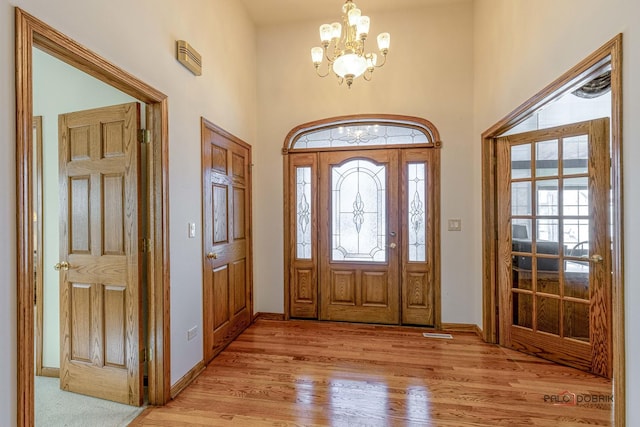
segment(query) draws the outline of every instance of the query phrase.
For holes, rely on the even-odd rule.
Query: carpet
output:
[[[59,389],[59,378],[52,378],[35,376],[35,426],[40,427],[117,427],[126,426],[132,421],[143,411],[145,407],[136,407],[68,392]]]

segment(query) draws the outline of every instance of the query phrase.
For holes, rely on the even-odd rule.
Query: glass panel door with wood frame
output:
[[[320,274],[320,318],[324,320],[336,320],[381,323],[399,323],[398,239],[399,223],[397,204],[398,150],[376,150],[362,155],[351,152],[329,152],[320,154],[320,251],[322,255]]]
[[[611,303],[610,276],[611,268],[609,224],[609,128],[607,118],[498,138],[497,166],[499,226],[498,247],[501,261],[498,274],[501,312],[501,333],[507,346],[607,377],[611,377]]]

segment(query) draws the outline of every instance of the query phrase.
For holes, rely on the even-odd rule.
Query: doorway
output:
[[[505,276],[506,264],[511,269],[514,256],[563,262],[557,267],[560,272],[565,266],[584,270],[588,268],[597,276],[603,267],[611,280],[610,290],[600,295],[610,300],[602,302],[611,306],[611,320],[606,332],[609,338],[611,347],[610,359],[615,401],[614,410],[615,425],[625,425],[625,388],[624,331],[622,200],[622,135],[621,131],[622,85],[622,35],[618,35],[492,127],[483,133],[483,331],[486,341],[506,345],[516,311],[507,312],[507,307],[513,308],[513,294],[528,294],[528,291],[516,291],[499,286],[501,274]],[[512,235],[524,232],[520,226],[517,230],[512,226],[528,224],[517,221],[507,227],[504,220],[514,212],[508,212],[504,203],[502,214],[499,209],[499,142],[501,136],[510,135],[527,130],[548,128],[540,118],[544,111],[563,104],[563,99],[573,96],[596,95],[598,91],[610,94],[605,116],[610,118],[608,139],[610,143],[609,159],[601,176],[609,189],[606,200],[597,201],[601,216],[605,217],[610,239],[604,242],[606,255],[594,251],[579,241],[570,248],[558,247],[558,256],[533,250],[525,252],[512,250]],[[588,298],[578,298],[568,304],[585,304]],[[581,118],[585,120],[603,116],[586,109],[591,116]],[[584,219],[579,216],[570,220],[578,224]],[[557,124],[566,126],[576,120],[568,120]],[[567,113],[579,110],[564,108]],[[580,195],[580,189],[575,188],[575,195]],[[520,218],[516,216],[511,219],[525,220],[530,218]],[[502,171],[512,166],[504,164]],[[592,214],[585,214],[593,222]],[[551,298],[560,300],[557,295]],[[562,323],[558,327],[566,328]],[[570,279],[563,282],[567,285]]]
[[[32,118],[33,114],[33,83],[32,78],[33,54],[32,48],[36,47],[147,104],[146,113],[147,126],[150,130],[152,143],[146,161],[148,168],[144,181],[147,188],[147,211],[143,221],[148,234],[148,243],[144,244],[147,261],[145,273],[149,279],[148,306],[148,321],[149,337],[146,344],[149,352],[129,354],[137,360],[144,358],[146,354],[150,355],[148,367],[149,403],[162,405],[169,398],[169,361],[168,298],[168,219],[166,215],[168,204],[166,188],[167,170],[167,101],[164,95],[131,76],[92,52],[16,7],[16,66],[17,132],[18,232],[18,343],[18,424],[23,425],[34,425],[34,313],[33,309],[34,293],[33,280],[34,274],[33,241],[36,234],[32,216],[35,202],[31,190],[34,184],[31,169],[33,150]]]
[[[440,326],[439,303],[439,135],[431,123],[425,120],[401,116],[351,116],[303,125],[293,130],[287,138],[285,153],[285,232],[286,238],[285,261],[288,277],[285,304],[288,317],[354,322]]]

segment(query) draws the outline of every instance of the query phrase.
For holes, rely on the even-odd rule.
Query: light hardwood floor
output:
[[[423,338],[424,329],[305,321],[279,321],[259,320],[228,346],[186,390],[164,407],[150,408],[130,425],[135,426],[370,426],[536,426],[611,425],[612,407],[610,402],[592,403],[593,398],[606,401],[611,395],[611,381],[602,378],[483,342],[474,333],[452,333],[454,339]],[[575,393],[575,401],[560,405],[550,399],[569,399]]]

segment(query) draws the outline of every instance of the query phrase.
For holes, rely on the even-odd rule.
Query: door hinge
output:
[[[141,252],[146,253],[151,252],[151,240],[148,238],[143,238],[141,242]]]
[[[152,349],[148,349],[144,348],[140,350],[140,363],[144,363],[152,360],[152,358],[153,354]]]
[[[150,143],[151,141],[151,131],[148,129],[139,129],[138,132],[138,142],[143,143]]]

